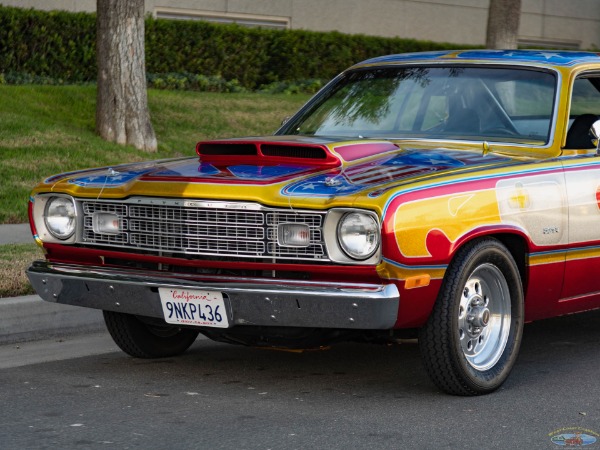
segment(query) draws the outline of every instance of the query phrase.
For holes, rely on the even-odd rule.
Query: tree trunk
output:
[[[487,29],[486,47],[493,49],[517,49],[519,25],[521,12],[521,0],[490,0]]]
[[[97,0],[97,63],[98,67],[96,121],[96,130],[103,139],[120,144],[129,144],[146,151],[157,151],[157,142],[151,122],[148,105],[145,68],[144,27],[144,0]]]

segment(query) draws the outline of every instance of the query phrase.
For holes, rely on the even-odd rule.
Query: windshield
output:
[[[363,69],[346,73],[323,93],[301,114],[286,124],[278,133],[314,136],[333,136],[363,138],[421,138],[483,140],[536,143],[548,143],[554,104],[556,77],[549,72],[510,68],[486,67],[423,67]]]

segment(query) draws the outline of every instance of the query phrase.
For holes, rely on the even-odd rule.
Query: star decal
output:
[[[554,57],[560,57],[562,56],[558,53],[546,52],[539,52],[539,54],[548,60]]]

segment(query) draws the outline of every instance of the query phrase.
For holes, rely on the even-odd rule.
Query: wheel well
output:
[[[454,253],[452,258],[456,257],[456,252],[466,244],[485,239],[494,238],[501,242],[509,251],[516,263],[519,270],[519,274],[523,288],[523,292],[527,292],[527,284],[528,280],[527,273],[527,258],[528,252],[527,241],[523,237],[516,234],[508,233],[499,233],[497,234],[487,234],[484,236],[479,236],[462,243],[459,248],[455,249]]]
[[[488,238],[494,238],[501,242],[508,250],[511,254],[518,268],[524,292],[526,292],[527,284],[527,261],[528,249],[526,240],[522,237],[515,234],[506,233],[502,234],[494,234],[478,237],[476,240]]]

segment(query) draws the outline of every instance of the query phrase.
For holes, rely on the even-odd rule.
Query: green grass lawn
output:
[[[43,251],[33,242],[30,244],[9,244],[0,246],[0,298],[11,297],[33,294],[34,292],[25,274],[25,270],[34,259],[43,259]]]
[[[282,120],[300,107],[309,97],[305,95],[233,94],[221,94],[175,91],[149,91],[149,98],[152,120],[160,147],[156,153],[146,153],[133,148],[107,143],[95,135],[95,86],[14,86],[0,85],[0,223],[27,223],[27,204],[30,191],[35,184],[52,174],[91,167],[195,154],[195,145],[198,140],[226,137],[270,134],[277,129]],[[0,298],[27,294],[33,292],[23,271],[31,261],[42,257],[42,251],[33,243],[20,245],[0,245]]]
[[[107,143],[95,135],[95,86],[0,86],[0,223],[22,223],[27,221],[27,204],[29,192],[36,183],[52,174],[91,167],[195,154],[195,145],[198,140],[227,137],[270,134],[277,129],[282,120],[300,107],[309,97],[305,95],[235,94],[220,94],[183,91],[149,91],[149,101],[152,119],[159,145],[158,153],[145,153],[134,148]]]

